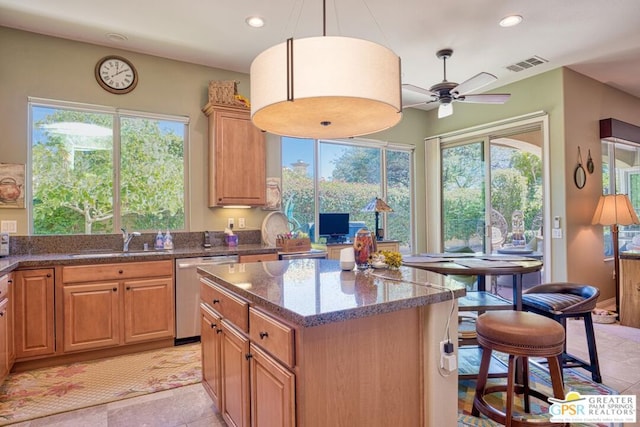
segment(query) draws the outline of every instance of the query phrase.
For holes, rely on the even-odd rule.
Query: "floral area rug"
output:
[[[471,416],[475,393],[476,381],[471,379],[469,380],[460,380],[458,390],[458,427],[472,426],[477,427],[493,427],[501,425],[482,416],[478,418]],[[571,391],[576,391],[583,395],[617,395],[618,392],[602,384],[596,383],[591,380],[590,373],[583,369],[564,369],[564,382],[565,394]],[[547,369],[535,364],[530,364],[530,386],[549,396],[553,396],[552,387]],[[532,397],[530,401],[532,414],[537,414],[530,418],[548,418],[548,403]],[[491,405],[504,411],[504,403],[506,399],[503,393],[496,393],[486,396],[487,400]],[[493,356],[491,372],[499,372],[501,371],[492,369],[496,364],[506,372],[506,356],[496,352]],[[611,424],[583,424],[573,423],[572,427],[609,427]],[[523,414],[522,399],[514,399],[516,406],[516,412]],[[506,384],[506,379],[497,378],[488,380],[488,384]]]
[[[9,375],[0,388],[0,426],[78,409],[179,387],[200,382],[201,378],[200,344],[190,344],[87,362],[77,363],[33,370]]]

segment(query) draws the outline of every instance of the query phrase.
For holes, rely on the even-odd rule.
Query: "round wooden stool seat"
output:
[[[563,352],[565,340],[565,330],[558,322],[538,314],[518,311],[494,311],[481,314],[476,320],[477,340],[483,351],[472,414],[478,417],[480,413],[505,426],[525,426],[533,424],[537,426],[559,425],[538,418],[532,419],[513,413],[513,400],[516,393],[523,394],[525,412],[529,412],[529,395],[533,396],[546,402],[548,397],[536,390],[529,388],[528,357],[542,357],[547,359],[553,390],[554,398],[564,399],[563,382],[559,359]],[[487,387],[488,372],[493,350],[508,354],[508,365],[507,384],[494,385]],[[485,395],[506,391],[506,412],[502,412],[487,402]],[[516,361],[519,357],[522,361],[520,382],[516,384]]]

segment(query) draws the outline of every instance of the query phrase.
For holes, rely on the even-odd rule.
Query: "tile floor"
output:
[[[190,386],[97,406],[17,424],[14,426],[27,427],[49,426],[54,427],[130,427],[134,426],[169,427],[225,427],[226,425],[212,404],[200,383]],[[626,327],[615,324],[608,325],[596,324],[596,338],[603,383],[623,394],[640,394],[640,329]],[[569,320],[567,326],[567,341],[569,352],[588,360],[583,321]],[[638,423],[626,425],[640,427],[640,419]]]

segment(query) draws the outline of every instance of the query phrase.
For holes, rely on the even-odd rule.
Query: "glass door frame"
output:
[[[426,252],[442,252],[442,238],[443,234],[442,217],[442,206],[441,149],[443,145],[455,142],[469,141],[473,139],[477,140],[484,136],[491,137],[505,133],[536,128],[542,131],[543,214],[543,261],[545,265],[543,272],[543,282],[550,280],[553,261],[551,239],[550,165],[549,156],[550,149],[549,132],[549,121],[548,114],[542,110],[533,113],[450,132],[425,138],[426,219]],[[484,202],[490,204],[490,198]],[[489,149],[490,145],[488,143],[485,149]]]

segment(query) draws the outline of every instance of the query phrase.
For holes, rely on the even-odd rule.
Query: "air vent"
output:
[[[511,65],[506,67],[509,71],[519,72],[545,63],[549,61],[539,56],[534,56],[529,58]]]

